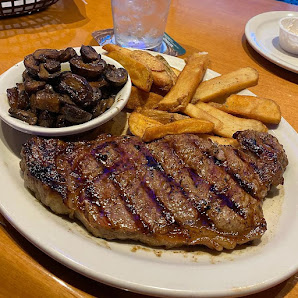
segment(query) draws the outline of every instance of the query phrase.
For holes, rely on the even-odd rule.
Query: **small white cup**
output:
[[[286,18],[282,18],[279,22],[279,29],[280,27],[279,34],[279,42],[281,47],[286,51],[292,54],[298,55],[298,17],[284,17]]]

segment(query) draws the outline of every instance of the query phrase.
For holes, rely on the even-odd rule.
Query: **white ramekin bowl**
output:
[[[280,27],[279,34],[279,42],[281,47],[286,51],[292,54],[297,55],[298,55],[298,17],[284,17],[286,18],[282,18],[279,22],[279,29]]]

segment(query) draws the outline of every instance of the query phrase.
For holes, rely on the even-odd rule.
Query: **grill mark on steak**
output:
[[[191,169],[184,164],[181,159],[179,159],[172,147],[170,147],[168,143],[162,140],[159,140],[146,145],[150,152],[158,163],[160,168],[162,168],[164,172],[170,180],[175,182],[191,202],[196,209],[198,213],[198,218],[204,226],[208,227],[212,227],[214,225],[210,219],[206,214],[206,209],[208,208],[208,204],[207,200],[211,195],[207,192],[203,190],[210,186],[203,180]],[[196,192],[198,188],[200,188],[200,192]]]
[[[150,232],[149,225],[141,217],[138,213],[134,206],[134,205],[130,199],[123,190],[121,185],[116,178],[118,168],[122,169],[124,165],[126,170],[128,169],[127,159],[123,159],[124,152],[120,152],[121,157],[120,161],[113,164],[111,161],[111,157],[116,159],[119,152],[117,150],[117,145],[115,141],[111,142],[106,142],[99,145],[92,150],[92,154],[96,157],[97,161],[103,165],[103,173],[110,181],[117,190],[117,192],[124,203],[126,209],[132,216],[135,222],[137,227],[144,233],[148,234]],[[129,170],[134,170],[131,166]],[[107,153],[101,153],[105,151]]]
[[[152,189],[142,181],[141,184],[145,191],[152,200],[156,202],[159,207],[158,209],[160,210],[161,214],[165,217],[166,221],[170,224],[175,224],[175,219],[174,217],[158,198],[153,190],[154,189]]]
[[[179,135],[175,136],[167,136],[164,139],[171,144],[178,155],[190,168],[194,169],[196,173],[209,183],[213,187],[209,190],[216,194],[215,201],[211,204],[211,208],[207,213],[215,223],[216,228],[228,233],[242,233],[252,228],[252,226],[257,226],[262,229],[266,226],[265,222],[261,220],[257,220],[257,225],[255,220],[262,217],[262,212],[257,201],[255,200],[238,185],[224,169],[214,163],[211,158],[208,158],[202,149],[205,145],[209,146],[211,144],[206,144],[205,141],[194,135]],[[230,198],[233,203],[228,205],[226,198]],[[234,219],[231,221],[231,216]]]
[[[169,230],[168,226],[174,223],[173,220],[168,220],[174,217],[168,214],[161,202],[153,198],[150,194],[147,189],[144,188],[144,182],[146,174],[146,170],[143,163],[138,159],[136,162],[137,156],[133,155],[131,151],[135,148],[131,141],[127,142],[123,139],[118,139],[119,143],[115,138],[115,141],[111,142],[103,148],[95,148],[97,149],[96,153],[102,154],[102,149],[108,149],[107,158],[105,162],[105,172],[113,172],[112,181],[118,187],[119,191],[125,199],[126,205],[133,215],[135,219],[142,223],[144,232],[149,233],[160,231],[162,233]],[[121,146],[121,142],[125,142],[125,146],[123,149]],[[113,160],[110,158],[112,153]]]
[[[220,205],[221,207],[226,206],[232,210],[244,219],[246,219],[246,215],[247,216],[245,212],[241,206],[230,197],[227,195],[218,190],[216,185],[211,185],[210,187],[210,191],[214,193],[221,201]]]
[[[93,150],[92,143],[87,146],[88,150],[77,143],[77,146],[71,146],[65,151],[65,155],[60,158],[64,161],[64,165],[60,165],[63,171],[69,171],[67,177],[73,180],[68,183],[68,204],[77,210],[94,225],[105,227],[107,230],[110,227],[114,229],[119,228],[130,234],[140,229],[136,221],[127,210],[121,198],[122,194],[114,187],[107,174],[104,174],[104,166],[98,163],[92,154]],[[105,141],[110,137],[106,136],[101,136],[101,141]],[[92,217],[88,212],[92,211]]]
[[[113,182],[114,186],[117,187],[118,192],[125,205],[126,209],[130,212],[135,222],[137,227],[139,228],[142,233],[149,234],[151,231],[149,224],[141,217],[141,214],[139,214],[137,209],[134,206],[134,204],[132,200],[127,196],[125,192],[123,192],[123,189],[120,183],[115,179],[115,175],[113,173],[110,177],[110,178]]]
[[[288,164],[288,160],[282,146],[275,137],[266,133],[257,133],[254,131],[249,130],[241,132],[236,132],[233,136],[239,143],[242,149],[239,153],[246,162],[252,165],[259,176],[263,184],[265,184],[269,189],[272,184],[276,186],[283,183],[283,173],[285,169]]]
[[[241,207],[235,199],[237,196],[237,191],[244,191],[233,182],[230,175],[222,168],[216,164],[216,160],[200,148],[200,145],[205,145],[210,142],[202,140],[195,136],[187,135],[182,135],[181,137],[175,138],[171,143],[179,157],[190,167],[196,171],[200,176],[208,182],[210,186],[209,190],[215,194],[221,199],[221,206],[225,206],[225,205],[234,211],[242,217],[245,217],[245,212],[241,208]],[[182,144],[187,143],[187,146],[181,146]]]
[[[235,178],[243,189],[248,193],[254,197],[261,200],[266,196],[269,190],[269,186],[261,182],[259,175],[256,175],[256,170],[255,166],[251,163],[247,163],[243,160],[242,155],[241,155],[239,150],[234,148],[228,150],[233,150],[234,155],[240,160],[241,165],[245,165],[245,169],[241,173],[241,174],[236,173],[235,169],[230,168],[229,166],[229,172],[233,174]]]
[[[172,219],[170,223],[175,223],[193,225],[197,218],[197,214],[180,189],[175,183],[165,175],[163,170],[153,158],[142,142],[138,141],[136,142],[140,149],[135,149],[137,148],[129,143],[134,142],[138,139],[130,139],[128,144],[120,144],[127,154],[133,156],[133,161],[137,167],[141,165],[141,169],[144,175],[142,180],[144,184],[154,192],[155,196],[159,200],[155,203],[162,203],[163,208],[169,213],[168,216]]]
[[[254,168],[250,165],[241,163],[241,167],[238,167],[239,161],[235,160],[236,154],[235,151],[232,157],[229,153],[228,157],[224,156],[219,160],[217,156],[209,155],[209,156],[214,162],[217,165],[223,168],[238,185],[247,193],[255,198],[259,199],[263,199],[267,193],[268,189],[261,184],[261,182],[256,180],[256,176],[254,173]],[[223,149],[224,153],[226,153],[226,151],[230,151],[228,147]]]
[[[54,142],[46,142],[38,141],[36,146],[31,146],[30,142],[24,144],[23,149],[24,153],[27,158],[28,167],[30,174],[38,179],[43,183],[48,185],[55,190],[64,198],[66,197],[65,180],[63,176],[59,174],[55,168],[55,162],[54,164],[55,155],[59,153],[56,149],[59,144],[57,140],[52,141]],[[41,160],[41,163],[35,163],[35,159]]]

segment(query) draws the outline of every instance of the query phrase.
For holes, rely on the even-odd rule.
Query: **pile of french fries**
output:
[[[184,69],[180,71],[170,66],[166,60],[160,55],[154,56],[147,52],[139,50],[131,50],[115,45],[109,44],[102,47],[107,51],[107,55],[122,64],[130,75],[133,85],[131,94],[126,106],[131,112],[128,122],[130,132],[146,141],[151,141],[170,134],[194,133],[219,144],[237,146],[237,141],[232,138],[234,132],[249,129],[264,132],[268,131],[267,124],[278,124],[281,119],[280,108],[277,103],[270,99],[253,96],[242,95],[236,94],[242,90],[257,85],[259,77],[257,71],[251,67],[247,67],[207,80],[203,81],[209,62],[208,53],[203,52],[195,53],[186,59]]]

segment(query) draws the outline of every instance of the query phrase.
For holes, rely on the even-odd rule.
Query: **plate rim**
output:
[[[264,17],[265,16],[271,16],[271,19],[275,19],[276,17],[281,18],[287,16],[298,16],[298,12],[294,11],[270,11],[268,12],[264,12],[254,16],[250,19],[247,22],[245,26],[245,35],[248,42],[255,51],[257,52],[266,59],[271,62],[289,71],[296,73],[298,73],[298,67],[293,64],[288,62],[281,59],[275,55],[272,54],[262,47],[259,46],[256,41],[251,35],[254,34],[255,37],[256,30],[255,26],[260,26],[256,23],[259,23],[260,19]],[[298,60],[298,55],[297,58]]]
[[[81,265],[77,261],[65,256],[62,251],[57,252],[55,249],[55,245],[44,247],[43,242],[42,244],[32,235],[25,229],[20,229],[13,220],[13,215],[8,212],[3,205],[0,197],[0,210],[4,217],[27,239],[41,250],[52,258],[63,264],[73,270],[90,278],[111,286],[123,289],[127,289],[131,291],[147,295],[181,297],[192,297],[195,295],[198,297],[211,297],[234,296],[245,295],[255,293],[273,286],[281,282],[291,276],[298,268],[298,264],[293,264],[291,270],[287,270],[280,275],[282,276],[277,276],[273,279],[267,280],[245,287],[237,289],[222,290],[210,289],[209,291],[201,292],[195,291],[190,289],[186,290],[172,289],[164,287],[156,287],[137,283],[132,280],[128,282],[107,274],[105,272],[98,276],[97,273]],[[294,140],[290,138],[290,142],[298,142],[297,132],[295,135],[295,130],[283,119],[282,120],[281,125],[285,125],[292,137],[294,134]],[[195,264],[194,266],[190,266],[190,271],[195,272],[193,268],[198,269],[199,264]],[[177,59],[182,63],[183,60],[175,57],[169,56],[169,61]],[[217,74],[217,73],[211,70],[212,75]],[[132,263],[137,261],[135,259]],[[0,162],[2,162],[1,157]]]

